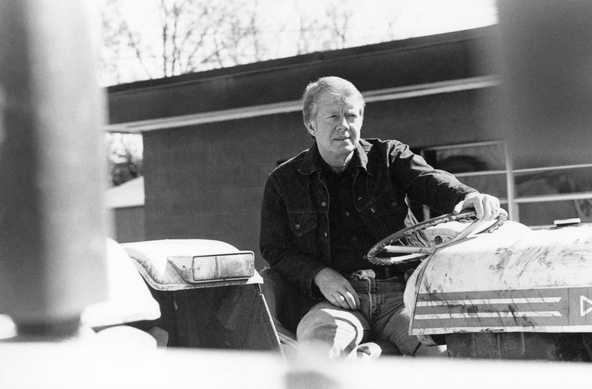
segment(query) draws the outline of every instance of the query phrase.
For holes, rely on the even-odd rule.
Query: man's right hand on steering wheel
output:
[[[493,220],[500,214],[500,203],[498,198],[490,195],[474,192],[467,195],[464,200],[458,203],[454,208],[453,213],[457,214],[466,209],[475,209],[478,220],[488,221]]]

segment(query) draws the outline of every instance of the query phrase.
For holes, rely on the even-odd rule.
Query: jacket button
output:
[[[323,232],[325,233],[323,234],[325,238],[328,237],[328,233],[327,232]]]
[[[300,224],[296,224],[295,227],[296,230],[300,230],[301,228]]]
[[[328,204],[324,201],[321,203],[322,207],[326,207],[327,205]]]

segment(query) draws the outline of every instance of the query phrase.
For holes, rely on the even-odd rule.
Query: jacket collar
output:
[[[315,142],[304,155],[303,161],[299,169],[299,172],[306,175],[309,175],[317,171],[321,171],[323,169],[322,158],[318,149],[316,142]],[[363,139],[360,139],[355,151],[352,161],[349,163],[355,163],[354,167],[358,167],[367,172],[367,163],[368,161],[367,154],[373,146],[371,144]]]

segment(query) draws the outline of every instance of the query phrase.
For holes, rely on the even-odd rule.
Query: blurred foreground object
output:
[[[503,81],[505,114],[500,115],[505,139],[518,167],[547,166],[551,163],[557,164],[590,163],[592,158],[592,131],[588,130],[592,122],[592,26],[592,2],[585,0],[564,1],[560,0],[498,0],[501,37],[500,41]],[[533,166],[522,166],[526,162]]]
[[[148,287],[136,269],[133,260],[129,257],[124,248],[113,240],[107,238],[106,242],[107,246],[106,253],[108,268],[108,299],[101,302],[87,307],[82,315],[82,325],[94,328],[114,326],[146,320],[154,320],[160,318],[160,311],[158,303],[152,296]]]
[[[87,305],[99,302],[106,298],[105,217],[101,200],[105,178],[101,162],[102,136],[100,125],[104,120],[104,102],[99,92],[95,70],[96,58],[90,27],[94,22],[90,12],[92,4],[75,0],[24,0],[0,2],[0,182],[0,309],[0,313],[9,315],[16,324],[18,334],[60,338],[75,335],[78,331],[81,313]]]
[[[417,359],[393,357],[381,359],[368,363],[330,363],[309,353],[293,364],[288,364],[277,354],[258,352],[219,350],[170,350],[165,352],[118,350],[117,354],[108,348],[53,343],[49,344],[7,344],[0,348],[0,358],[3,362],[0,378],[3,387],[32,389],[39,388],[142,388],[193,387],[220,388],[292,389],[303,388],[348,389],[394,387],[415,388],[436,388],[441,387],[495,389],[500,387],[549,389],[585,387],[584,383],[589,381],[589,364],[542,363],[514,361],[454,361],[438,359]],[[397,383],[393,384],[395,374]]]

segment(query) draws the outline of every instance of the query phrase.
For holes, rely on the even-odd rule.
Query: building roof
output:
[[[354,83],[368,102],[413,97],[462,90],[487,87],[497,85],[497,80],[491,79],[492,71],[486,64],[494,63],[485,55],[495,31],[495,25],[482,28],[332,51],[315,53],[159,79],[143,81],[109,87],[109,123],[104,130],[115,132],[141,132],[191,126],[222,121],[301,111],[301,100],[303,89],[307,84],[321,76],[332,75],[343,77]]]

